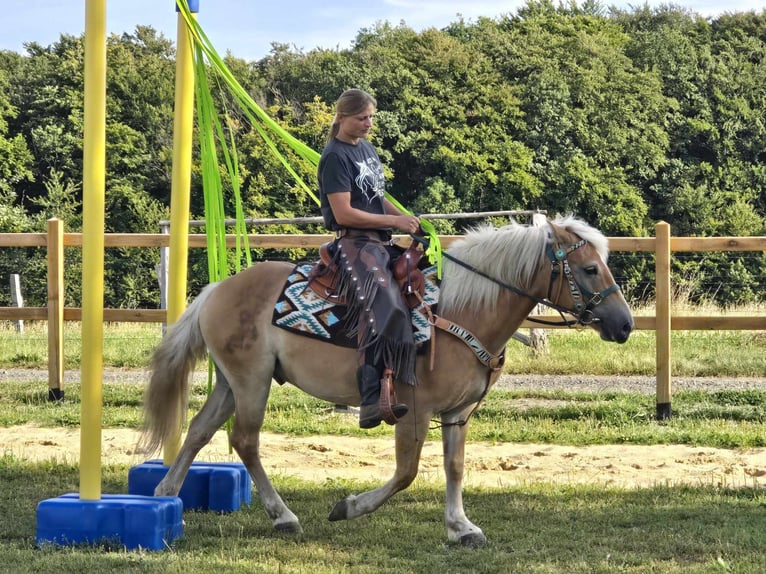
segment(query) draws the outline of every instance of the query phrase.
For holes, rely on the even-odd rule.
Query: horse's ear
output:
[[[553,233],[553,239],[560,243],[569,243],[572,239],[573,236],[580,239],[580,237],[572,228],[572,223],[578,221],[567,218],[563,220],[557,219],[555,223],[551,220],[547,220]],[[575,224],[575,230],[577,227]]]
[[[553,241],[561,237],[565,230],[561,227],[553,222],[552,220],[548,219],[547,222],[549,226],[550,231],[549,232],[549,238]]]

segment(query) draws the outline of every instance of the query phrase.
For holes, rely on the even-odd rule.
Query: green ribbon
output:
[[[269,132],[281,140],[295,153],[316,170],[322,155],[293,136],[272,119],[250,96],[230,71],[183,0],[176,0],[179,11],[183,16],[195,46],[196,64],[196,90],[205,201],[208,241],[208,260],[211,272],[215,269],[214,281],[222,279],[226,266],[225,230],[221,179],[217,164],[216,134],[221,145],[235,195],[237,240],[236,251],[237,271],[241,260],[241,248],[245,252],[248,265],[251,264],[240,194],[239,181],[239,171],[234,140],[231,130],[228,137],[231,153],[225,143],[227,139],[213,104],[204,58],[208,60],[211,68],[225,84],[234,99],[268,147],[300,186],[320,206],[320,200],[279,150]],[[429,221],[421,219],[420,225],[426,236],[426,255],[431,263],[436,263],[439,279],[442,271],[442,252],[440,242],[434,226]],[[385,197],[402,212],[409,215],[413,214],[386,191]]]

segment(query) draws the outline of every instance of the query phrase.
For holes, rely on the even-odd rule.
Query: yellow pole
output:
[[[188,236],[190,200],[194,99],[194,67],[191,38],[183,15],[179,12],[177,18],[177,43],[174,122],[173,157],[171,192],[170,234],[169,257],[169,274],[167,304],[167,321],[168,327],[177,320],[185,309],[188,261]],[[171,464],[176,457],[180,448],[181,429],[179,427],[175,440],[163,445],[163,461],[165,465]]]
[[[82,323],[82,339],[83,345],[81,367],[82,395],[80,436],[81,442],[80,465],[80,498],[88,500],[99,500],[101,496],[101,453],[103,310],[105,178],[106,68],[106,0],[86,0],[84,95],[83,218]]]

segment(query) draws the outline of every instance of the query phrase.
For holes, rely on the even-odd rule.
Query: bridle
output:
[[[596,293],[592,292],[577,281],[572,272],[567,255],[587,244],[587,240],[581,239],[579,241],[565,248],[559,243],[554,251],[551,243],[546,244],[546,253],[552,265],[548,293],[546,300],[552,302],[553,287],[558,277],[559,287],[555,300],[559,299],[565,280],[569,287],[570,293],[575,302],[573,311],[558,306],[554,307],[562,315],[562,308],[567,313],[576,317],[576,322],[565,321],[567,325],[572,324],[588,325],[600,322],[599,318],[593,317],[593,309],[611,294],[621,290],[616,283]],[[545,323],[545,320],[531,319],[531,321]]]
[[[562,321],[551,321],[528,317],[527,321],[554,326],[567,326],[580,325],[585,326],[600,322],[599,318],[593,316],[593,310],[609,295],[621,289],[616,283],[597,293],[593,293],[576,280],[568,260],[568,255],[587,244],[587,240],[582,239],[566,247],[559,243],[554,249],[552,239],[546,246],[546,254],[551,264],[551,276],[549,282],[548,294],[545,298],[541,298],[502,281],[451,255],[447,251],[441,254],[451,261],[473,272],[518,295],[526,297],[559,313]],[[574,308],[570,309],[554,302],[553,291],[558,280],[559,285],[556,297],[558,301],[565,282],[568,284],[571,296],[575,302]],[[575,319],[565,319],[565,314],[573,316]]]
[[[527,320],[537,323],[555,326],[591,325],[600,322],[599,318],[593,316],[593,311],[607,296],[620,290],[616,283],[595,294],[576,280],[568,260],[569,254],[586,245],[587,241],[582,239],[566,247],[559,243],[554,247],[554,238],[546,244],[545,252],[551,264],[551,272],[547,296],[541,298],[498,279],[446,252],[441,254],[451,261],[512,292],[557,311],[561,317],[561,322],[527,317]],[[446,320],[443,325],[437,325],[462,339],[472,349],[478,360],[488,367],[487,380],[483,392],[471,411],[464,419],[449,423],[441,423],[439,427],[462,426],[466,424],[483,400],[502,369],[504,361],[504,350],[498,355],[493,356],[485,350],[472,333]],[[554,287],[558,281],[558,287],[555,299],[559,299],[565,283],[569,286],[570,293],[575,303],[572,309],[565,307],[554,302]],[[571,315],[575,319],[566,319],[565,314]],[[411,236],[416,240],[422,242],[422,238]]]

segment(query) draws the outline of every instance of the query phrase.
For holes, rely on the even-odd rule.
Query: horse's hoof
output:
[[[486,538],[482,533],[478,532],[474,532],[461,536],[460,541],[460,545],[468,547],[479,547],[483,546],[486,542]]]
[[[343,499],[335,504],[328,517],[328,521],[333,521],[346,520],[348,513],[348,506],[347,499]]]
[[[160,484],[155,488],[154,495],[155,497],[178,496],[178,491],[164,487]]]
[[[302,528],[299,522],[287,522],[283,523],[278,523],[274,525],[275,530],[281,533],[290,534],[302,534],[303,532]]]

